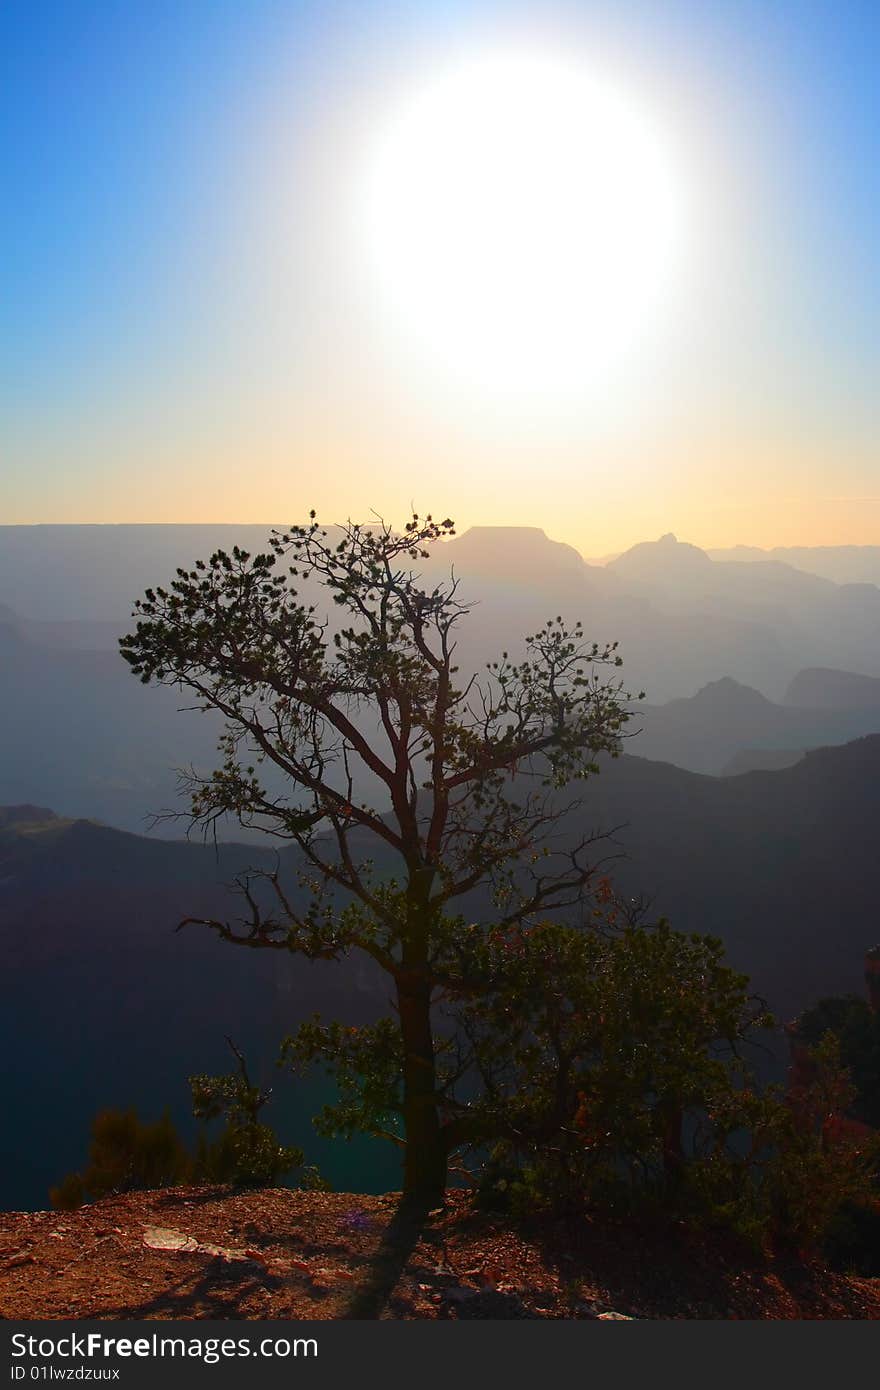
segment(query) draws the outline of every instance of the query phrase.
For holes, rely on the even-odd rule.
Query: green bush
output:
[[[299,1168],[299,1186],[312,1189],[327,1189],[317,1169],[303,1166],[303,1151],[281,1144],[273,1129],[258,1118],[271,1094],[252,1085],[243,1056],[231,1041],[227,1040],[238,1062],[237,1072],[217,1077],[201,1075],[190,1078],[194,1115],[205,1123],[192,1155],[175,1129],[167,1112],[154,1124],[142,1124],[134,1110],[103,1110],[92,1122],[88,1165],[82,1173],[68,1174],[49,1194],[54,1209],[71,1210],[107,1195],[141,1189],[205,1183],[250,1187],[276,1186],[281,1178]],[[220,1132],[210,1136],[206,1127],[215,1121],[222,1121]]]
[[[123,1110],[107,1109],[98,1113],[92,1123],[88,1165],[82,1173],[68,1175],[57,1187],[50,1189],[50,1201],[56,1209],[71,1209],[110,1194],[178,1185],[192,1180],[192,1159],[175,1129],[167,1112],[155,1124],[141,1123],[134,1109]]]
[[[613,934],[546,924],[491,941],[482,965],[494,986],[476,1009],[465,1000],[459,1009],[462,1026],[472,1041],[475,1067],[482,1081],[482,1095],[470,1104],[470,1112],[495,1139],[495,1161],[515,1166],[533,1199],[560,1208],[590,1200],[622,1209],[651,1194],[667,1198],[683,1185],[687,1143],[697,1118],[725,1104],[729,1110],[749,1077],[739,1049],[751,1033],[771,1024],[762,1005],[749,997],[746,980],[724,964],[721,944],[710,937],[683,936],[662,923],[655,928],[632,926]]]
[[[839,1038],[829,1030],[811,1051],[812,1075],[808,1081],[792,1090],[787,1097],[788,1124],[766,1165],[765,1178],[770,1225],[778,1239],[812,1250],[821,1247],[846,1207],[870,1204],[878,1195],[877,1179],[880,1162],[880,1135],[846,1123],[857,1095],[849,1070],[842,1065]]]
[[[801,1015],[798,1021],[798,1034],[807,1044],[818,1045],[826,1033],[831,1032],[839,1040],[840,1060],[849,1073],[854,1091],[851,1106],[852,1114],[871,1126],[880,1127],[880,1013],[872,1011],[867,1000],[854,996],[824,998]]]
[[[224,1129],[212,1140],[204,1130],[199,1139],[194,1168],[197,1181],[224,1183],[245,1187],[275,1186],[283,1176],[303,1165],[304,1155],[302,1149],[281,1145],[273,1129],[259,1120],[260,1113],[269,1100],[271,1093],[251,1083],[244,1058],[231,1039],[226,1039],[238,1063],[238,1071],[218,1077],[201,1075],[190,1078],[194,1116],[206,1123],[222,1119]],[[313,1188],[325,1186],[314,1168],[303,1168],[300,1185]]]
[[[875,1197],[880,1140],[844,1123],[834,1130],[827,1117],[848,1115],[856,1093],[834,1037],[828,1034],[814,1050],[810,1083],[791,1097],[772,1087],[760,1091],[746,1059],[748,1047],[773,1021],[748,991],[748,980],[725,965],[721,944],[711,937],[685,936],[660,923],[656,928],[629,926],[618,932],[583,931],[549,924],[496,937],[481,965],[494,987],[476,1006],[465,1000],[459,1012],[483,1086],[467,1107],[474,1129],[495,1137],[482,1159],[476,1200],[481,1204],[521,1215],[592,1210],[644,1214],[727,1228],[757,1245],[769,1242],[817,1250],[846,1210],[864,1210]]]

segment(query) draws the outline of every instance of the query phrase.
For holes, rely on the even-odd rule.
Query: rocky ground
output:
[[[419,1217],[400,1209],[397,1197],[314,1193],[284,1189],[249,1192],[193,1188],[126,1194],[72,1212],[0,1213],[0,1315],[7,1319],[104,1318],[190,1319],[478,1318],[880,1319],[880,1280],[845,1276],[796,1260],[764,1260],[732,1246],[697,1238],[680,1229],[662,1232],[584,1223],[577,1230],[556,1225],[517,1230],[507,1221],[476,1213],[463,1193],[450,1193],[447,1207]]]

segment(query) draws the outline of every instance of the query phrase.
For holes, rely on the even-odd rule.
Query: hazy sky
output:
[[[571,4],[254,0],[6,0],[0,11],[2,418],[0,521],[298,520],[314,505],[326,521],[378,511],[397,521],[413,502],[471,524],[535,524],[593,556],[672,529],[699,544],[880,543],[880,263],[880,4],[867,0],[609,0]]]

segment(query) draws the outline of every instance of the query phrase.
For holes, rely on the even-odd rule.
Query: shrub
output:
[[[68,1175],[57,1187],[50,1189],[50,1201],[56,1209],[71,1209],[109,1194],[177,1185],[189,1181],[192,1175],[192,1160],[166,1112],[156,1123],[141,1123],[134,1109],[125,1110],[107,1109],[97,1113],[92,1123],[88,1165],[82,1173]]]
[[[824,998],[801,1015],[798,1021],[798,1034],[807,1044],[818,1045],[826,1033],[831,1032],[838,1038],[841,1064],[848,1070],[854,1091],[850,1107],[852,1115],[873,1127],[880,1127],[880,1013],[874,1012],[867,1001],[856,996]]]
[[[831,1033],[814,1049],[809,1082],[789,1096],[772,1087],[760,1090],[746,1058],[749,1044],[773,1024],[762,1004],[748,993],[748,980],[725,965],[721,943],[710,937],[681,935],[662,922],[654,928],[630,925],[619,931],[586,931],[552,925],[496,936],[481,966],[494,981],[488,1008],[463,1001],[459,1019],[471,1043],[483,1090],[466,1107],[476,1130],[495,1139],[482,1159],[477,1201],[519,1214],[583,1211],[638,1212],[728,1228],[759,1246],[768,1241],[814,1251],[839,1228],[845,1212],[866,1212],[875,1199],[880,1137],[847,1118],[856,1092]],[[868,1231],[871,1217],[861,1215],[861,1230]]]
[[[810,1052],[813,1065],[811,1079],[788,1096],[788,1121],[777,1148],[767,1162],[765,1176],[770,1224],[778,1239],[813,1251],[822,1245],[847,1207],[869,1205],[877,1196],[878,1165],[880,1161],[880,1135],[847,1118],[857,1093],[849,1072],[841,1063],[839,1039],[830,1030]]]
[[[271,1091],[260,1089],[251,1082],[244,1058],[230,1038],[227,1042],[238,1062],[238,1071],[218,1077],[201,1075],[190,1078],[194,1116],[207,1123],[219,1119],[224,1120],[224,1129],[211,1141],[204,1132],[200,1137],[195,1160],[195,1172],[197,1180],[247,1187],[275,1186],[281,1177],[303,1165],[304,1155],[302,1149],[281,1145],[273,1129],[259,1120],[260,1112],[270,1099]],[[327,1186],[314,1168],[302,1168],[301,1186],[313,1188]]]
[[[300,1149],[282,1145],[273,1129],[258,1118],[272,1093],[252,1086],[244,1058],[231,1039],[226,1039],[238,1062],[238,1072],[216,1077],[201,1075],[190,1078],[195,1117],[207,1124],[222,1119],[222,1130],[212,1138],[203,1128],[194,1155],[189,1152],[166,1113],[155,1124],[142,1124],[134,1110],[103,1110],[92,1121],[88,1167],[81,1173],[71,1173],[49,1192],[53,1208],[67,1211],[110,1194],[188,1184],[213,1183],[247,1187],[274,1186],[283,1176],[299,1168],[299,1186],[314,1189],[328,1186],[315,1168],[302,1166],[304,1155]]]
[[[666,1199],[683,1184],[687,1144],[698,1117],[723,1104],[730,1108],[749,1076],[739,1050],[754,1030],[771,1025],[764,1007],[748,995],[747,980],[724,965],[721,944],[713,938],[681,935],[662,922],[655,928],[628,926],[617,934],[547,924],[496,938],[483,965],[495,984],[487,1008],[460,1007],[462,1026],[471,1039],[484,1093],[469,1109],[497,1139],[493,1162],[519,1170],[515,1187],[556,1208],[591,1201],[622,1209],[651,1194]]]

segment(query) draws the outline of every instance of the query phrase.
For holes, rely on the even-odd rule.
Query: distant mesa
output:
[[[784,697],[784,704],[804,709],[829,710],[865,710],[874,708],[880,710],[880,678],[829,668],[812,667],[802,670],[791,680]]]
[[[474,526],[448,543],[438,554],[446,565],[451,558],[452,563],[472,573],[514,575],[520,580],[562,572],[571,576],[581,577],[586,567],[583,558],[575,548],[565,543],[551,540],[542,528],[510,526]]]
[[[638,543],[609,563],[608,567],[621,573],[647,577],[655,573],[659,575],[711,569],[713,562],[705,551],[690,543],[679,541],[673,532],[668,532],[655,541]]]
[[[730,677],[726,676],[708,683],[698,690],[688,703],[706,708],[717,708],[719,712],[733,708],[744,710],[750,709],[761,710],[773,708],[773,703],[757,690]]]

